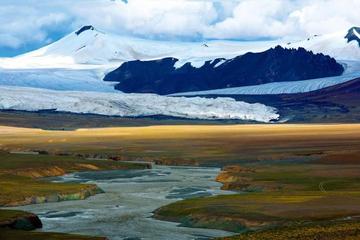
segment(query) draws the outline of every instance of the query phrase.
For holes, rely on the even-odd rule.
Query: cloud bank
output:
[[[231,39],[248,40],[286,38],[301,38],[316,34],[323,34],[345,29],[355,25],[360,25],[359,11],[360,7],[360,0],[219,0],[98,0],[65,0],[59,1],[37,0],[1,0],[0,8],[0,48],[7,48],[18,49],[28,45],[43,45],[53,41],[65,34],[76,29],[85,24],[91,24],[104,31],[147,38],[172,40]]]

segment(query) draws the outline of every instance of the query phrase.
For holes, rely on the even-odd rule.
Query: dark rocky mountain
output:
[[[350,28],[346,36],[345,37],[347,40],[347,42],[356,41],[358,44],[360,48],[360,27],[353,27],[351,28]]]
[[[95,29],[92,25],[89,25],[81,27],[78,31],[75,32],[76,35],[79,35],[83,32],[89,30],[95,30]]]
[[[253,85],[275,82],[304,80],[315,78],[334,76],[342,74],[344,70],[343,66],[336,62],[336,60],[328,56],[321,54],[315,54],[302,48],[296,49],[285,49],[278,46],[261,53],[247,53],[229,60],[221,59],[216,59],[212,61],[208,61],[200,68],[193,67],[189,62],[178,68],[173,67],[178,60],[175,58],[166,58],[158,60],[148,61],[132,61],[124,63],[117,69],[111,72],[105,76],[104,80],[118,82],[115,88],[127,93],[147,93],[168,94],[180,92],[196,91]]]
[[[360,121],[360,78],[358,78],[353,80],[340,84],[329,87],[306,93],[269,95],[221,95],[221,97],[230,97],[240,101],[244,101],[252,103],[262,103],[271,106],[276,107],[283,118],[291,122],[296,122],[341,123],[354,123]],[[219,95],[209,95],[205,97],[219,97]]]

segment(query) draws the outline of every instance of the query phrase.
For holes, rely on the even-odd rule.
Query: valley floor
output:
[[[256,231],[233,239],[242,239],[247,235],[253,239],[277,239],[268,237],[272,234],[286,236],[290,234],[306,233],[309,237],[296,239],[311,239],[323,231],[330,235],[337,231],[341,231],[345,237],[358,236],[358,217],[360,213],[360,184],[360,124],[283,124],[279,125],[198,125],[131,127],[92,129],[82,129],[71,131],[50,131],[38,129],[6,127],[0,127],[0,148],[3,152],[0,156],[0,174],[1,186],[10,186],[0,197],[3,205],[26,194],[23,187],[13,191],[11,186],[29,184],[28,191],[46,191],[47,185],[55,186],[51,183],[24,180],[25,178],[32,179],[43,175],[38,169],[47,169],[50,163],[59,167],[65,172],[82,170],[115,169],[120,166],[133,167],[126,161],[152,161],[159,164],[180,165],[217,166],[224,169],[216,179],[223,184],[223,188],[240,192],[232,195],[197,198],[176,202],[158,209],[155,213],[156,218],[179,222],[186,226],[215,228],[238,232]],[[64,188],[67,193],[78,186],[55,184],[57,188]]]

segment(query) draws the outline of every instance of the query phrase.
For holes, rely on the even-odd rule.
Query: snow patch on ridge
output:
[[[341,31],[335,33],[318,36],[305,40],[283,45],[283,47],[291,48],[295,48],[302,47],[315,53],[322,53],[330,56],[338,60],[349,60],[360,61],[360,49],[359,45],[357,41],[352,41],[348,42],[347,36],[347,32]]]
[[[211,99],[196,97],[192,98],[178,97],[168,97],[151,94],[133,94],[111,93],[80,92],[72,91],[56,91],[30,88],[10,87],[0,87],[0,109],[24,110],[29,111],[47,110],[51,109],[60,112],[87,113],[114,116],[128,117],[162,115],[194,119],[237,119],[264,122],[269,122],[272,120],[276,120],[280,117],[275,108],[256,103],[252,104],[242,102],[238,102],[230,98],[221,98]]]
[[[259,95],[280,94],[284,94],[301,93],[313,91],[338,84],[343,83],[356,78],[360,76],[360,62],[356,61],[347,61],[345,62],[341,62],[346,68],[344,74],[340,76],[330,77],[314,79],[298,81],[278,82],[256,85],[240,87],[217,89],[213,90],[190,92],[172,94],[169,96],[184,96],[207,95]]]
[[[360,39],[360,33],[357,32],[356,29],[353,29],[353,32],[355,36],[359,39]]]

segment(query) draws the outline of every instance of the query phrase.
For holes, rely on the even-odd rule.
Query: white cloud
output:
[[[120,0],[65,0],[59,1],[37,0],[0,0],[0,45],[15,48],[30,42],[40,42],[45,43],[51,40],[53,34],[60,29],[64,32],[74,30],[84,24],[92,24],[100,30],[124,34],[155,38],[182,39],[212,38],[225,39],[229,38],[242,39],[275,38],[300,38],[315,34],[321,34],[345,29],[354,25],[360,25],[359,13],[360,5],[360,0],[205,0],[128,0],[128,2]]]
[[[84,8],[82,4],[76,4],[71,11],[78,16],[78,26],[82,22],[86,22],[91,23],[103,29],[112,31],[132,34],[146,36],[183,37],[191,37],[195,35],[202,35],[204,29],[212,23],[217,17],[217,12],[212,1],[199,1],[179,0],[175,1],[163,0],[129,0],[127,4],[122,1],[112,1],[104,2],[99,5],[99,1],[86,4],[90,7]],[[96,8],[96,14],[93,13]]]
[[[298,30],[308,34],[320,33],[321,34],[329,33],[353,26],[360,26],[359,10],[360,10],[360,0],[319,0],[317,1],[309,1],[300,8],[295,10],[289,14],[289,18],[297,23]]]
[[[360,1],[356,0],[256,0],[243,0],[238,2],[232,13],[224,20],[208,27],[207,31],[203,32],[205,37],[224,38],[240,38],[244,39],[269,38],[289,38],[304,37],[315,34],[323,34],[343,30],[355,25],[360,25],[359,13],[360,5]]]
[[[70,17],[61,11],[55,12],[48,12],[43,9],[36,8],[36,6],[17,6],[13,4],[4,4],[0,3],[0,46],[15,48],[18,48],[25,44],[36,42],[42,42],[47,40],[49,29],[69,20]]]
[[[271,38],[283,36],[292,31],[291,23],[286,20],[286,16],[288,13],[291,6],[288,1],[278,0],[259,0],[255,1],[251,0],[245,0],[238,3],[233,10],[230,16],[222,21],[208,27],[204,33],[204,37],[217,38],[241,38],[243,39],[264,37]]]

